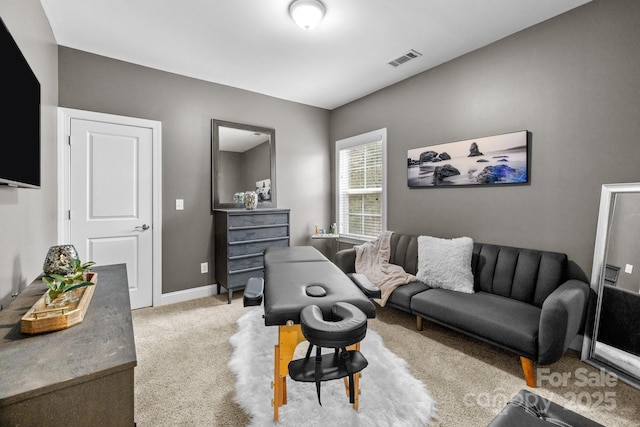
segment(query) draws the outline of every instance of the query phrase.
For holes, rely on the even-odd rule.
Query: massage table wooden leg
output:
[[[278,343],[275,347],[274,356],[274,382],[271,384],[274,389],[274,396],[272,403],[274,410],[274,422],[279,421],[279,408],[287,403],[286,384],[286,379],[288,375],[288,363],[292,360],[296,348],[299,343],[305,341],[299,323],[292,325],[280,325],[278,333]]]

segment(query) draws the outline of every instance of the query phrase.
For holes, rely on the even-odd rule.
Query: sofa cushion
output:
[[[418,249],[417,236],[398,233],[394,232],[391,237],[390,245],[391,251],[389,261],[390,263],[402,266],[407,273],[416,275],[417,271]]]
[[[411,300],[411,309],[413,314],[443,324],[481,339],[485,339],[506,349],[534,360],[537,360],[537,341],[541,309],[533,305],[505,297],[484,292],[468,294],[442,289],[433,289],[417,294]]]
[[[410,312],[410,302],[412,297],[417,294],[426,290],[431,289],[429,286],[421,282],[413,282],[399,287],[394,290],[387,301],[387,305],[409,312]]]
[[[563,283],[567,260],[566,254],[487,244],[475,243],[472,264],[476,290],[482,291],[522,301],[540,307],[546,298],[558,287]]]

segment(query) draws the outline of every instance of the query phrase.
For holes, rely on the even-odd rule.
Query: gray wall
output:
[[[597,0],[593,2],[337,109],[331,114],[331,140],[335,141],[386,126],[388,130],[388,228],[393,231],[447,237],[470,236],[476,241],[565,252],[590,276],[601,185],[607,183],[640,181],[640,2],[633,0]],[[532,133],[531,183],[527,186],[505,187],[408,189],[406,181],[407,149],[527,129]]]
[[[329,137],[329,111],[144,67],[64,47],[59,47],[59,103],[65,107],[162,121],[163,191],[163,294],[214,283],[213,216],[211,210],[211,118],[271,128],[276,130],[276,170],[278,207],[291,209],[291,243],[295,245],[309,244],[313,226],[318,221],[329,222],[329,152],[327,148]],[[200,274],[200,262],[209,261],[209,274]],[[176,198],[184,199],[184,211],[175,211]],[[299,186],[298,182],[314,182],[315,186]]]
[[[22,290],[42,272],[43,262],[49,247],[56,244],[57,234],[56,212],[57,208],[56,133],[56,109],[58,102],[58,88],[57,45],[39,0],[1,0],[0,5],[0,15],[41,84],[42,188],[38,189],[17,189],[0,186],[0,269],[0,304],[6,307],[11,300],[10,295]],[[5,151],[13,142],[0,139],[0,144]],[[3,151],[1,156],[8,156],[9,152]],[[5,104],[2,108],[12,108]]]

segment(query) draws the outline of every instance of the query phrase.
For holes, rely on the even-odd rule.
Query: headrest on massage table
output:
[[[369,318],[375,318],[375,308],[373,304],[343,271],[325,257],[316,248],[309,246],[280,248],[269,247],[264,252],[265,280],[264,305],[265,326],[284,325],[290,320],[295,324],[300,324],[300,311],[308,305],[317,305],[322,311],[325,319],[331,319],[332,307],[335,302],[348,302],[359,308]]]

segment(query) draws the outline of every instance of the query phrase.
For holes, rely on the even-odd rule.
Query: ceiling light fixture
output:
[[[324,15],[325,11],[324,5],[318,0],[295,0],[290,7],[290,14],[292,18],[300,28],[306,29],[308,30],[314,28],[320,22]]]

